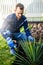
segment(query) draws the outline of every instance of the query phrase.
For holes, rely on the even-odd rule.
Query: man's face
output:
[[[22,15],[24,10],[21,10],[20,7],[17,7],[15,12],[18,19],[20,19]]]

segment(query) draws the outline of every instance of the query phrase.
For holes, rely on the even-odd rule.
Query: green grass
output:
[[[4,38],[0,35],[0,65],[10,65],[14,62],[15,56],[11,55],[9,49],[9,48]]]

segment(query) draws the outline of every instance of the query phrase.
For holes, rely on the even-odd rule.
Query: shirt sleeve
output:
[[[25,30],[27,36],[30,36],[31,35],[30,31],[28,27],[28,23],[26,18],[25,18],[23,26],[24,26],[24,30]]]

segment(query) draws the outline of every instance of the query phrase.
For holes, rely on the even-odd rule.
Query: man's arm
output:
[[[25,30],[27,36],[30,36],[31,34],[29,29],[28,28],[28,23],[26,18],[25,18],[23,26],[24,26],[24,30]]]
[[[28,39],[29,40],[32,42],[34,42],[35,39],[31,36],[31,33],[29,29],[28,28],[28,24],[26,19],[23,21],[25,21],[24,26],[25,31]]]

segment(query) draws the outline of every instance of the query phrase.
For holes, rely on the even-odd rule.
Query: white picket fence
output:
[[[0,21],[4,20],[8,14],[12,13],[13,11],[14,13],[15,6],[17,3],[21,3],[24,4],[25,9],[25,13],[23,13],[27,16],[25,17],[29,17],[29,20],[37,20],[35,21],[39,20],[40,21],[41,20],[40,17],[43,17],[43,0],[0,0]],[[43,18],[42,19],[43,21]]]

